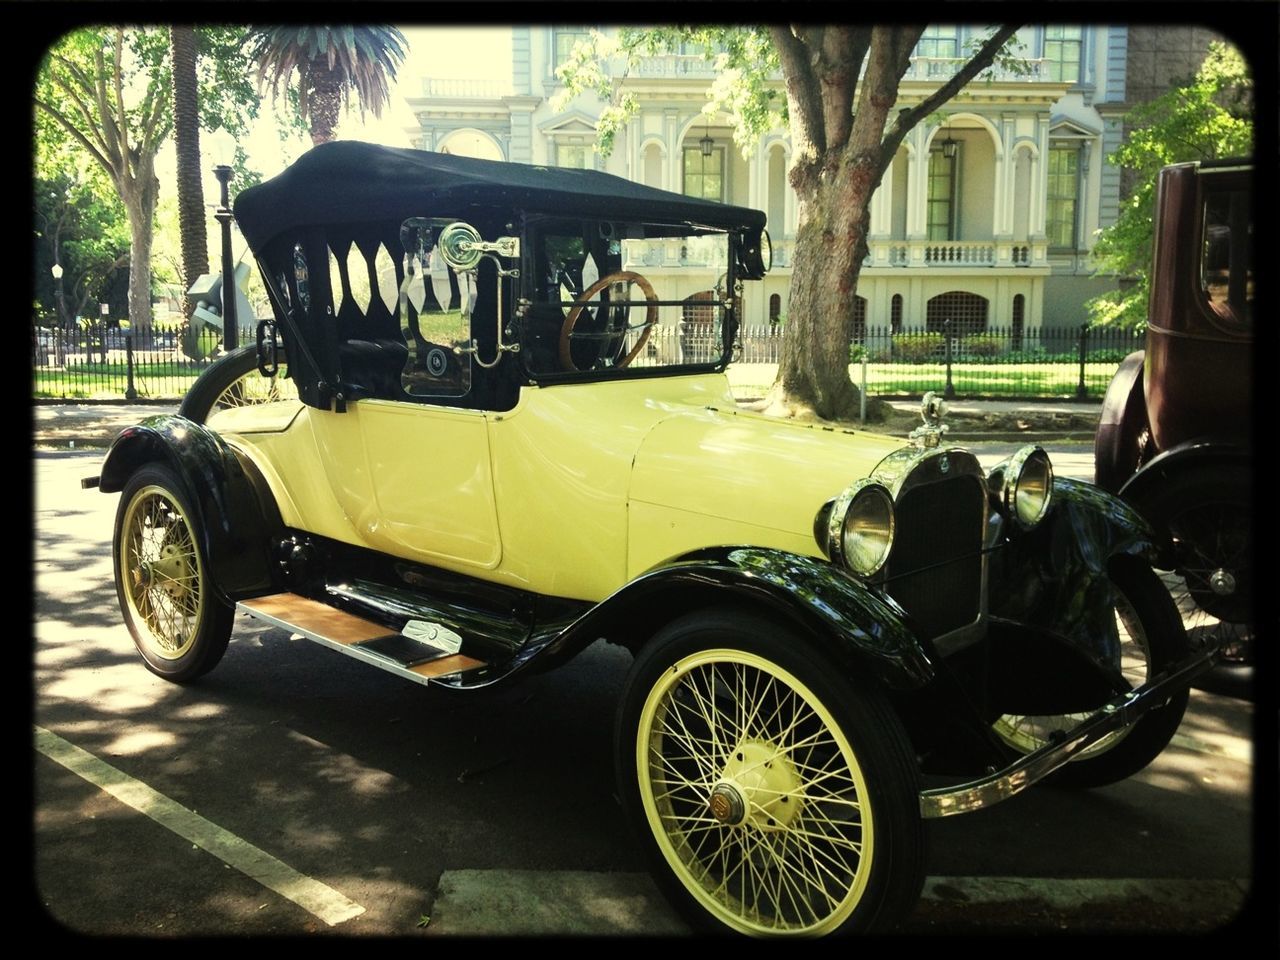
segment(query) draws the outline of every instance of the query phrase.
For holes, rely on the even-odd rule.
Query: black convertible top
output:
[[[300,227],[393,220],[411,216],[453,216],[461,206],[478,205],[606,219],[685,221],[723,229],[744,228],[758,232],[766,220],[762,212],[655,189],[598,171],[501,162],[353,141],[336,141],[314,147],[276,177],[241,192],[233,205],[237,221],[251,248],[257,251],[277,235]]]

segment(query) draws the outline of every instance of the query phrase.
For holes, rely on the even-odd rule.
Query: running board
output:
[[[457,636],[440,625],[410,621],[418,629],[403,633],[319,602],[291,593],[281,593],[238,602],[237,610],[257,619],[331,648],[389,672],[423,684],[485,666],[484,662],[431,643],[427,638],[447,635],[457,643]]]

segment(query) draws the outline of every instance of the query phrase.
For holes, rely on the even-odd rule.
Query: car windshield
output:
[[[558,374],[720,363],[724,352],[724,328],[728,287],[729,239],[726,233],[696,227],[575,219],[545,219],[531,224],[528,235],[535,276],[527,288],[532,294],[523,325],[522,357],[531,376]]]

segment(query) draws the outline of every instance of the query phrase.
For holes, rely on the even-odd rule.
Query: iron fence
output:
[[[133,332],[105,324],[83,324],[68,328],[32,327],[33,393],[36,398],[97,399],[180,398],[209,363],[209,359],[194,359],[190,353],[211,352],[217,341],[217,333],[211,330],[200,343],[193,342],[187,328]]]
[[[950,322],[933,327],[864,326],[857,329],[849,350],[851,375],[871,396],[912,397],[932,389],[954,397],[1051,398],[1100,399],[1124,356],[1143,347],[1144,332],[1089,326],[1024,330],[1013,327],[979,327]],[[116,327],[97,324],[65,329],[32,327],[34,397],[82,399],[180,398],[211,361],[190,356],[213,351],[219,336],[211,330],[201,344],[193,343],[187,329],[130,332]],[[739,382],[772,382],[784,335],[782,326],[742,327],[736,340],[733,358]],[[659,329],[650,340],[650,350],[659,349],[667,337],[673,349],[696,360],[710,360],[717,349],[707,336],[691,337],[689,330]]]

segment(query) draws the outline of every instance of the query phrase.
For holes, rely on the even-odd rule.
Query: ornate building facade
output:
[[[1039,328],[1077,325],[1085,319],[1084,302],[1115,282],[1093,276],[1088,260],[1094,233],[1116,219],[1121,195],[1121,171],[1104,159],[1121,141],[1123,116],[1133,102],[1126,92],[1131,27],[1025,26],[1018,35],[1020,62],[1013,68],[990,70],[969,84],[934,117],[908,134],[872,201],[869,255],[859,278],[857,320],[882,326],[935,327],[949,318],[975,330],[1002,326],[1032,337]],[[694,51],[650,57],[614,81],[636,96],[640,107],[605,158],[594,151],[595,124],[604,103],[585,93],[558,111],[551,102],[562,87],[554,74],[587,27],[513,27],[510,82],[423,78],[421,96],[408,98],[418,122],[417,147],[527,163],[596,168],[649,185],[766,211],[775,252],[773,272],[745,303],[745,323],[762,325],[785,316],[797,212],[794,194],[786,180],[791,145],[785,129],[768,132],[743,152],[734,144],[727,116],[703,114],[716,66]],[[942,25],[926,29],[898,93],[903,108],[918,103],[955,71],[984,28]],[[715,284],[706,267],[680,251],[655,250],[636,266],[685,270],[690,294]]]

